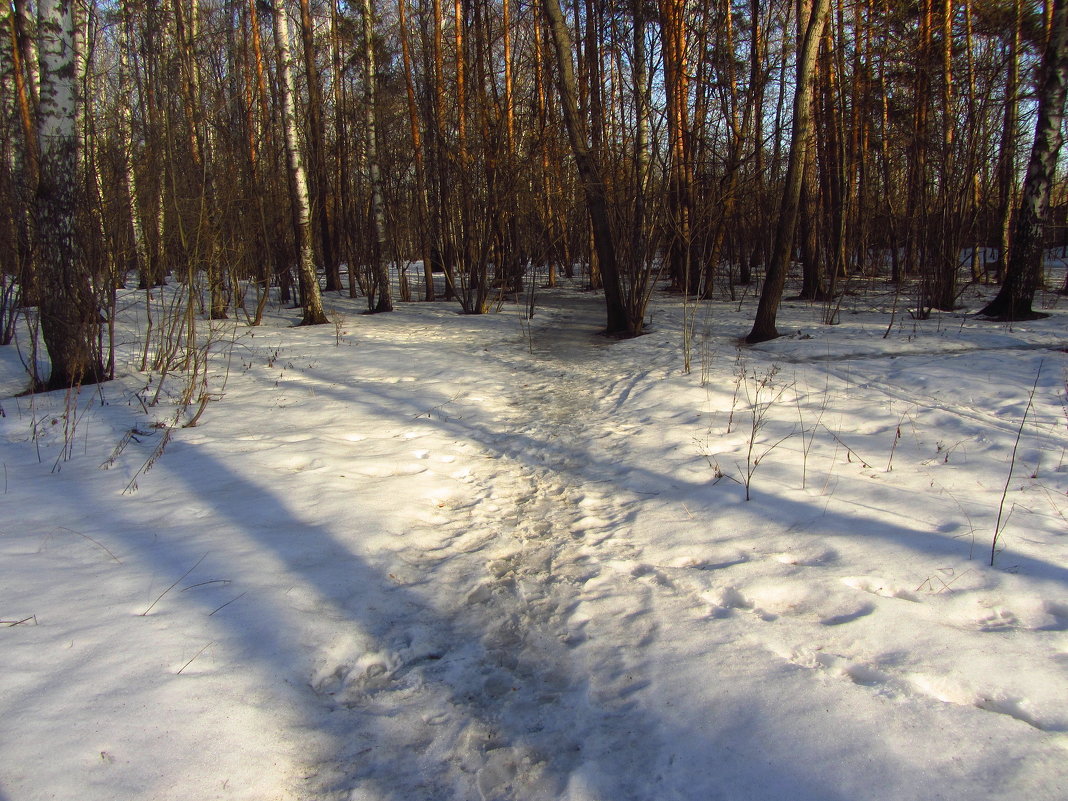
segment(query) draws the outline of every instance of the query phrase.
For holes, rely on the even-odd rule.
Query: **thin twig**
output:
[[[35,615],[32,615],[23,619],[15,621],[0,620],[0,625],[4,625],[7,627],[12,627],[20,625],[27,622],[31,620],[37,625],[37,620]]]
[[[1028,414],[1033,405],[1033,401],[1044,364],[1043,359],[1038,367],[1033,385],[1028,397],[1028,401],[1022,416],[1011,455],[1009,468],[999,505],[999,509],[991,545],[990,566],[994,566],[997,550],[997,544],[1000,536],[1005,503],[1011,482],[1015,464],[1018,447],[1021,440]]]
[[[231,580],[216,579],[214,580],[209,580],[190,585],[182,589],[180,592],[185,592],[185,591],[199,587],[217,583],[227,584],[231,583]]]
[[[206,650],[210,647],[216,643],[213,640],[204,646],[189,660],[177,671],[176,675],[179,675],[194,661]]]
[[[208,616],[213,616],[217,612],[234,602],[238,600],[245,595],[248,591],[244,591],[234,598],[213,610]]]
[[[846,449],[847,452],[856,458],[863,468],[870,468],[870,464],[851,448],[834,432],[824,424],[821,424],[824,429],[829,433],[836,442]]]
[[[140,616],[146,616],[157,603],[186,577],[195,570],[208,554],[206,552],[198,561],[177,580],[155,599],[152,603]]]
[[[117,563],[122,564],[121,560],[104,545],[92,537],[81,532],[65,527],[58,527],[56,531],[64,531],[81,537],[91,542],[104,551]]]

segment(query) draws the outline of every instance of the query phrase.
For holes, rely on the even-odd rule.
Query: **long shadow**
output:
[[[414,623],[435,632],[438,640],[449,644],[444,653],[425,653],[392,670],[395,676],[416,678],[445,700],[458,715],[496,735],[499,744],[543,754],[543,774],[548,787],[565,788],[574,770],[590,763],[601,782],[588,797],[602,801],[644,798],[652,774],[665,769],[653,743],[669,744],[695,732],[639,706],[612,707],[587,697],[581,704],[552,703],[554,730],[571,729],[579,739],[626,726],[617,743],[626,747],[628,762],[590,746],[580,753],[564,748],[546,753],[544,739],[527,728],[533,714],[505,696],[487,692],[484,668],[494,660],[486,644],[487,618],[471,608],[443,609],[415,589],[399,585],[357,553],[334,531],[342,525],[361,526],[359,509],[350,523],[325,525],[297,514],[278,492],[243,477],[203,449],[185,445],[184,453],[164,458],[142,483],[175,480],[210,507],[215,519],[247,538],[259,551],[276,556],[286,580],[296,578],[326,603],[335,630],[356,629],[385,645],[405,638],[405,628]],[[343,765],[323,792],[341,794],[357,782],[373,787],[378,798],[411,801],[456,797],[454,786],[418,784],[419,764],[426,765],[426,774],[448,776],[453,768],[433,761],[451,758],[448,749],[417,754],[390,727],[386,712],[376,729],[382,743],[368,756],[345,741],[349,734],[368,726],[366,716],[304,686],[296,692],[306,708],[300,726],[327,730],[334,742],[333,761]],[[223,636],[239,644],[254,669],[277,674],[279,683],[308,676],[312,666],[299,631],[307,617],[283,603],[284,593],[253,592],[210,620]],[[760,720],[712,722],[689,749],[707,753],[707,765],[717,765],[730,755],[731,785],[746,788],[735,800],[786,797],[832,801],[844,797],[817,776],[818,764],[805,771],[783,764],[738,766],[735,744],[739,725],[760,727]],[[319,392],[362,407],[390,424],[406,423],[451,400],[443,393],[392,385],[361,385],[356,392],[336,388],[338,377],[320,378],[310,371]],[[654,487],[659,499],[680,503],[709,491],[709,486],[676,479],[641,465],[611,463],[592,457],[581,441],[565,445],[580,466],[558,468],[572,481],[605,480],[622,484],[637,482]],[[424,422],[455,438],[473,442],[493,454],[530,467],[545,468],[530,455],[566,447],[562,442],[544,442],[527,433],[502,432],[478,420],[441,417]],[[909,547],[959,556],[960,543],[876,519],[825,514],[826,532],[876,537]],[[151,549],[131,531],[131,524],[115,527],[129,554],[160,571],[176,576],[203,554],[195,545],[181,538]],[[746,504],[746,510],[773,521],[814,515],[811,505],[776,496],[772,505]],[[564,671],[563,685],[579,692],[590,683],[591,673],[572,664],[533,660],[532,672],[546,676]],[[122,501],[83,495],[70,500],[101,520],[123,520]],[[1027,558],[1020,565],[1068,583],[1068,569]],[[193,593],[167,599],[210,613],[215,605]],[[222,484],[256,508],[231,504],[217,491]],[[235,576],[242,576],[242,564],[229,566]],[[262,581],[262,576],[249,575],[245,582]],[[377,521],[362,521],[371,529]]]
[[[544,756],[543,780],[562,791],[575,767],[594,761],[591,799],[606,801],[641,798],[649,776],[657,769],[658,751],[648,745],[649,740],[671,743],[678,735],[653,713],[631,705],[621,710],[601,706],[588,697],[581,705],[553,704],[554,728],[592,736],[624,726],[629,734],[619,742],[630,752],[627,765],[594,743],[575,742],[573,747],[545,754],[546,742],[528,729],[532,714],[519,708],[511,715],[507,700],[480,695],[485,682],[484,667],[493,661],[484,645],[485,619],[465,609],[442,610],[432,600],[395,583],[351,550],[330,527],[301,518],[275,492],[238,475],[203,449],[162,460],[151,480],[180,481],[193,496],[207,503],[213,498],[215,517],[282,561],[286,581],[296,577],[330,603],[335,629],[355,628],[385,644],[404,637],[403,626],[415,620],[464,656],[450,660],[449,653],[424,655],[394,671],[398,675],[418,670],[420,682],[432,685],[458,714],[495,734],[496,744]],[[309,688],[301,692],[308,709],[301,725],[313,729],[326,725],[337,744],[336,762],[351,757],[355,764],[340,767],[341,776],[325,792],[346,792],[354,781],[374,788],[378,798],[411,801],[455,797],[449,786],[406,783],[426,755],[388,746],[395,738],[384,726],[372,757],[354,755],[344,741],[348,728],[345,713],[364,726],[366,718],[357,707],[348,713]],[[277,672],[279,682],[307,675],[311,665],[299,634],[301,616],[262,593],[248,596],[211,622],[238,643],[260,671]],[[762,766],[754,768],[754,798],[763,797],[760,787],[792,787],[796,799],[837,799],[836,793],[811,776],[783,775]],[[535,674],[556,675],[567,669],[564,685],[581,690],[591,678],[573,666],[535,662],[529,665]],[[168,562],[159,568],[173,572],[180,566],[193,564],[201,554],[191,544],[178,540],[168,543]],[[250,525],[249,507],[227,504],[217,491],[222,483],[237,497],[255,504],[255,520],[270,520],[275,533],[268,536],[261,526]],[[148,563],[162,554],[145,556],[143,544],[120,527],[127,551]],[[211,612],[210,606],[193,595],[167,599]],[[711,764],[721,744],[710,738],[705,746]],[[97,507],[104,517],[122,517],[121,510]],[[398,628],[388,609],[401,610]],[[78,502],[93,506],[100,500],[84,497]],[[489,440],[488,432],[476,426],[475,434]],[[292,546],[276,534],[286,530]],[[240,565],[230,565],[233,575],[240,575]]]
[[[582,440],[568,442],[539,440],[527,433],[501,431],[470,417],[459,419],[443,415],[431,419],[426,410],[447,406],[452,399],[421,386],[417,394],[401,385],[360,385],[357,397],[336,387],[338,382],[310,371],[307,375],[316,378],[318,392],[361,405],[369,412],[382,415],[386,409],[411,418],[426,417],[450,436],[475,442],[493,456],[510,458],[530,468],[545,469],[545,463],[529,458],[535,454],[566,449],[561,458],[553,460],[557,472],[573,481],[594,481],[626,487],[641,486],[646,488],[645,494],[681,504],[730,492],[728,486],[710,490],[710,483],[698,483],[663,474],[641,464],[609,462],[590,455]],[[826,511],[825,503],[811,504],[775,492],[761,491],[755,499],[745,505],[746,512],[787,528],[798,520],[820,519],[821,531],[824,535],[875,538],[928,555],[957,559],[967,558],[970,548],[963,540],[948,538],[942,533],[891,523],[882,518],[857,514],[847,515]],[[1068,566],[1010,551],[1002,556],[1003,562],[1010,562],[1015,570],[1068,584]]]
[[[528,725],[537,719],[537,698],[519,693],[515,702],[487,688],[485,668],[495,661],[486,644],[486,615],[465,607],[445,610],[413,588],[400,585],[353,550],[336,531],[344,525],[375,527],[379,521],[363,519],[356,509],[351,523],[324,524],[296,513],[278,491],[245,478],[205,450],[183,442],[180,434],[152,472],[141,478],[143,496],[123,498],[92,493],[90,482],[69,481],[63,503],[108,532],[108,542],[121,539],[123,559],[164,576],[178,576],[204,555],[204,537],[166,536],[167,522],[162,520],[156,537],[149,536],[136,505],[174,481],[207,509],[203,525],[221,527],[215,537],[242,536],[260,552],[274,557],[281,566],[278,582],[298,582],[320,599],[335,631],[357,630],[384,645],[405,638],[404,628],[414,621],[449,645],[443,654],[415,654],[411,663],[393,668],[395,677],[416,675],[463,718],[494,734],[496,743],[540,756],[545,788],[563,792],[576,768],[587,766],[589,798],[599,801],[641,800],[653,774],[662,769],[657,743],[670,743],[693,732],[678,730],[654,712],[632,704],[600,703],[583,693],[590,683],[590,673],[571,662],[559,663],[526,656],[528,670],[568,689],[577,703],[551,703],[552,731],[573,731],[572,741],[556,749]],[[249,667],[282,683],[297,682],[292,691],[305,709],[296,726],[326,732],[334,742],[333,762],[342,763],[337,775],[319,794],[346,794],[355,781],[374,788],[377,798],[411,801],[473,796],[473,790],[457,796],[454,786],[420,784],[418,765],[450,753],[414,754],[388,725],[388,711],[379,729],[381,742],[368,757],[345,741],[351,732],[368,724],[359,706],[349,710],[307,685],[313,665],[300,630],[308,615],[287,605],[283,589],[257,591],[265,579],[237,558],[235,564],[214,563],[214,570],[230,577],[235,594],[245,584],[253,589],[217,615],[218,600],[198,593],[170,593],[156,612],[178,605],[204,614],[237,660],[246,659]],[[839,796],[816,776],[754,764],[752,799],[770,797],[759,788],[791,786],[795,798],[836,800]],[[538,444],[528,437],[515,438],[472,420],[433,421],[451,434],[477,442],[495,453],[522,460],[524,451]],[[426,401],[379,386],[361,389],[361,403],[375,404],[376,413],[397,424],[425,410]],[[689,748],[707,753],[710,766],[729,744],[710,733]],[[627,761],[584,738],[609,733],[627,752]],[[450,775],[451,766],[430,764],[428,774]],[[533,632],[529,636],[555,638],[554,631]],[[129,428],[143,422],[130,410]],[[351,404],[353,395],[337,393],[339,398]],[[734,737],[727,726],[723,737]]]

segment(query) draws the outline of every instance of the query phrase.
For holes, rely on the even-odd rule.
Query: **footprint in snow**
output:
[[[1033,597],[1017,596],[1011,599],[1012,606],[991,603],[981,598],[976,599],[975,606],[962,610],[957,625],[962,628],[987,632],[1024,631],[1036,632],[1053,631],[1062,631],[1068,628],[1068,606],[1060,602]]]
[[[1045,720],[1039,711],[1035,710],[1027,700],[1011,696],[1000,690],[979,691],[949,677],[924,674],[914,674],[908,678],[908,682],[915,691],[942,702],[960,706],[969,706],[1013,718],[1041,731],[1059,731],[1058,727],[1051,724]]]
[[[837,560],[837,553],[832,549],[815,546],[787,549],[771,555],[774,560],[786,565],[805,567],[822,566],[832,563]]]
[[[976,624],[981,631],[1002,631],[1018,627],[1019,621],[1016,616],[1012,611],[1000,607],[991,610],[989,615],[982,617],[976,621]]]
[[[875,610],[875,605],[868,603],[863,603],[848,611],[837,612],[821,618],[818,622],[822,625],[832,627],[847,624],[872,614]]]
[[[841,582],[854,589],[882,597],[898,599],[913,602],[919,602],[919,599],[914,592],[904,587],[877,577],[864,576],[842,578]]]

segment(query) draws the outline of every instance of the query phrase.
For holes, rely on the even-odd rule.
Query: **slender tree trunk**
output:
[[[412,73],[412,61],[406,0],[397,0],[399,33],[400,37],[410,129],[414,154],[416,183],[415,194],[417,217],[415,224],[418,250],[422,260],[425,286],[424,300],[428,302],[435,300],[433,268],[430,256],[429,241],[427,228],[429,215],[428,192],[423,140],[419,117],[415,86]]]
[[[927,265],[921,265],[921,258],[927,251],[929,185],[928,162],[930,115],[930,93],[931,73],[935,71],[932,59],[932,11],[934,0],[919,0],[918,50],[914,66],[912,147],[909,156],[909,181],[907,207],[907,234],[905,248],[905,272],[911,275],[927,269]]]
[[[28,306],[38,305],[37,272],[35,265],[34,228],[32,208],[39,181],[39,150],[37,113],[39,102],[38,90],[40,82],[38,50],[28,30],[30,21],[26,0],[15,0],[14,9],[10,16],[11,36],[11,70],[14,81],[15,99],[22,130],[21,163],[16,171],[18,179],[15,189],[18,195],[16,204],[17,218],[14,222],[17,247],[15,255],[17,280],[21,291],[21,304]]]
[[[360,4],[363,22],[365,136],[369,175],[372,194],[372,215],[377,247],[373,255],[373,274],[378,285],[374,313],[394,311],[391,283],[386,258],[386,228],[376,126],[376,66],[373,35],[374,29],[374,18],[371,0],[361,0]]]
[[[968,116],[970,123],[970,139],[973,145],[981,134],[982,121],[979,114],[980,100],[977,88],[974,43],[974,27],[972,9],[972,0],[962,0],[965,24],[965,46],[968,87]],[[970,266],[971,282],[977,283],[982,279],[983,267],[981,229],[977,222],[982,200],[982,169],[972,169],[969,217],[971,244],[971,253]]]
[[[138,183],[133,160],[133,114],[132,83],[130,79],[130,55],[136,52],[133,46],[132,19],[128,6],[124,4],[124,14],[121,22],[122,32],[118,67],[120,92],[125,101],[119,103],[120,117],[119,131],[122,154],[123,182],[129,205],[129,234],[132,240],[134,268],[139,273],[141,285],[146,288],[156,285],[150,272],[150,261],[148,256],[147,243],[139,202]]]
[[[825,30],[820,55],[814,68],[813,107],[813,128],[802,159],[802,202],[799,211],[799,248],[802,274],[801,299],[821,301],[828,297],[825,261],[835,262],[836,217],[841,213],[841,199],[837,190],[839,158],[838,147],[839,128],[834,109],[834,67],[829,37]],[[813,0],[803,0],[798,4],[797,17],[799,49],[812,18]],[[821,247],[821,229],[825,229],[829,240],[828,247]]]
[[[751,0],[750,11],[752,30],[750,52],[750,90],[753,94],[753,187],[758,203],[762,203],[765,196],[764,104],[766,81],[762,74],[765,69],[764,58],[767,51],[767,31],[761,20],[761,0]],[[767,250],[767,238],[764,234],[765,226],[763,219],[758,219],[752,222],[750,252],[741,259],[739,282],[744,285],[751,283],[753,274],[764,263]]]
[[[319,242],[326,282],[326,291],[339,291],[341,287],[337,250],[330,218],[328,169],[326,155],[326,140],[322,93],[322,83],[317,62],[314,35],[314,21],[309,0],[299,0],[301,36],[308,96],[307,117],[309,168],[309,186],[313,200],[312,206],[313,224]],[[340,76],[335,76],[335,80],[340,80]]]
[[[298,262],[298,273],[303,311],[302,325],[315,325],[328,323],[323,306],[314,259],[308,186],[302,155],[300,151],[295,100],[295,83],[290,28],[284,0],[272,0],[274,31],[283,119],[283,129]]]
[[[830,0],[815,0],[811,17],[799,52],[797,61],[792,133],[783,200],[775,233],[773,249],[752,330],[746,338],[747,343],[754,344],[779,337],[775,322],[784,287],[793,244],[801,195],[804,156],[812,126],[812,78],[823,30],[829,10]]]
[[[1023,0],[1015,0],[1013,31],[1009,39],[1008,66],[1005,83],[1004,111],[1001,142],[998,152],[997,176],[998,182],[998,255],[995,277],[999,282],[1004,275],[1008,264],[1011,247],[1013,211],[1015,207],[1016,186],[1016,172],[1019,112],[1019,58],[1023,13]]]
[[[1041,281],[1044,232],[1052,185],[1062,141],[1062,125],[1068,81],[1068,0],[1053,0],[1049,35],[1042,62],[1042,77],[1038,100],[1039,104],[1033,146],[1015,224],[1007,271],[998,296],[979,312],[983,316],[999,320],[1028,320],[1048,316],[1032,309],[1034,295]]]
[[[633,93],[636,120],[634,150],[634,207],[630,241],[631,259],[644,270],[648,234],[646,223],[646,197],[650,168],[650,156],[649,149],[652,139],[650,115],[646,37],[647,21],[645,17],[644,0],[633,0],[633,57],[632,61]]]
[[[688,107],[687,29],[685,0],[660,0],[659,7],[664,65],[669,157],[668,205],[671,228],[671,240],[669,244],[669,270],[674,288],[688,294],[698,288],[692,269],[691,237],[692,185],[688,141],[690,137]]]

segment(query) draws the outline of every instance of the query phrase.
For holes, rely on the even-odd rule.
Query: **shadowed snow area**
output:
[[[358,301],[329,297],[338,326],[295,328],[296,312],[276,309],[259,329],[218,322],[207,409],[196,427],[172,427],[184,379],[137,373],[143,333],[125,328],[118,380],[74,394],[13,398],[21,380],[16,353],[0,348],[0,674],[0,799],[324,799],[328,801],[763,801],[1063,799],[1068,791],[1068,483],[1064,313],[1016,327],[954,315],[890,323],[887,311],[850,298],[838,326],[819,326],[820,307],[784,303],[781,340],[738,350],[749,320],[733,301],[692,304],[658,293],[650,310],[651,334],[629,341],[604,339],[601,298],[564,287],[540,292],[533,319],[509,303],[493,315],[461,316],[450,303],[408,304],[392,315],[358,316]]]

